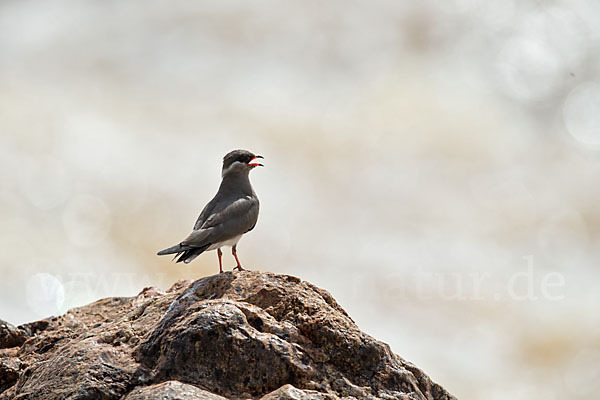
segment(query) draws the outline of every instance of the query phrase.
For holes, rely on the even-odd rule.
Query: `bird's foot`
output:
[[[237,269],[239,271],[246,271],[241,265],[238,265],[232,269],[235,270]]]

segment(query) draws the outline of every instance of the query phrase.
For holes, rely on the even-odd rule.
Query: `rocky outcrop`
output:
[[[295,277],[268,273],[244,271],[219,274],[194,281],[180,281],[166,292],[149,287],[133,298],[109,298],[70,311],[64,315],[15,328],[4,322],[0,325],[0,400],[17,399],[123,399],[128,400],[165,399],[337,399],[341,398],[372,399],[450,400],[455,399],[417,367],[391,352],[389,347],[362,332],[329,293]]]

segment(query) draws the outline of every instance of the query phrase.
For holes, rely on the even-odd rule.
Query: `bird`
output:
[[[240,271],[244,270],[237,255],[237,244],[243,235],[255,228],[258,219],[259,211],[259,200],[249,180],[249,174],[255,167],[264,166],[256,161],[263,156],[256,155],[249,151],[240,149],[231,151],[224,156],[222,167],[222,181],[216,194],[208,204],[202,210],[190,234],[182,242],[158,252],[157,255],[175,254],[173,261],[189,263],[205,251],[217,250],[220,273],[223,273],[221,247],[226,246],[230,247],[237,264],[234,268]]]

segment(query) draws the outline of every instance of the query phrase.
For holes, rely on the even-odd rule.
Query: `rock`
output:
[[[5,321],[0,320],[0,349],[2,349],[19,346],[23,344],[27,340],[29,336],[28,332],[23,329],[16,328],[12,325]]]
[[[186,384],[176,381],[169,381],[158,384],[149,386],[134,390],[127,395],[123,400],[153,400],[157,399],[166,400],[227,400],[226,398],[216,395],[192,385]]]
[[[311,400],[334,400],[339,398],[332,395],[311,390],[300,390],[289,384],[287,384],[276,390],[262,397],[261,396],[261,400],[294,400],[298,399]]]
[[[1,393],[12,386],[17,382],[21,368],[21,364],[20,360],[16,357],[11,357],[5,356],[3,357],[0,352],[0,393]]]
[[[268,273],[244,271],[220,274],[194,281],[179,281],[166,292],[146,287],[137,297],[104,299],[83,307],[70,310],[66,315],[11,329],[23,331],[18,347],[0,354],[0,400],[11,399],[184,399],[337,399],[344,398],[369,399],[451,400],[455,399],[417,367],[391,352],[389,347],[362,332],[329,293],[295,277]]]

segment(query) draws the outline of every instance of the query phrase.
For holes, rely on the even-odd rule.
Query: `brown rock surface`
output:
[[[25,330],[21,328],[16,328],[12,325],[5,321],[0,320],[0,349],[9,348],[22,345],[26,341],[30,334]]]
[[[379,399],[451,400],[455,399],[417,367],[391,352],[388,346],[363,333],[329,293],[295,277],[268,273],[244,271],[220,274],[198,280],[179,282],[166,292],[147,287],[137,297],[105,299],[70,311],[64,315],[15,328],[7,324],[2,324],[0,343],[8,343],[0,353],[0,399],[122,399],[126,400],[165,399],[313,399],[325,400],[342,398]],[[19,340],[3,339],[13,336],[17,331]]]
[[[226,400],[226,398],[222,397],[201,389],[195,386],[175,381],[168,381],[162,383],[135,389],[126,396],[123,400],[153,400],[157,399],[166,400]]]

